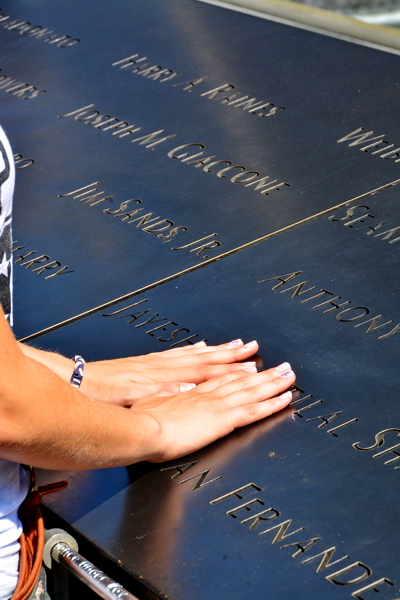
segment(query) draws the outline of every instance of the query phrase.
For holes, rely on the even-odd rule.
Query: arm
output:
[[[0,457],[50,469],[87,469],[117,466],[144,460],[156,462],[172,459],[196,450],[227,434],[235,428],[255,422],[284,407],[290,402],[291,394],[282,394],[296,379],[291,371],[285,374],[280,369],[271,369],[262,373],[232,372],[202,383],[190,391],[167,397],[156,396],[141,399],[130,409],[93,399],[69,385],[55,373],[22,352],[1,312],[0,320]]]
[[[96,399],[103,400],[125,406],[131,406],[137,399],[161,393],[165,395],[174,394],[190,390],[193,386],[211,378],[248,369],[252,372],[255,362],[246,362],[258,350],[256,342],[245,345],[240,339],[233,342],[210,348],[203,341],[197,344],[142,356],[86,363],[81,391]],[[21,351],[27,356],[41,363],[59,375],[64,381],[69,382],[74,368],[73,361],[53,352],[46,352],[24,344],[19,344]]]

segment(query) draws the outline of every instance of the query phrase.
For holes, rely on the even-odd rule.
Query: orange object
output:
[[[19,539],[20,545],[20,552],[19,575],[18,583],[11,600],[23,600],[27,599],[34,589],[41,569],[44,545],[44,526],[42,513],[40,507],[41,500],[44,495],[65,489],[68,484],[66,481],[61,481],[40,487],[34,491],[30,491],[19,509],[19,517],[23,525],[23,531]]]

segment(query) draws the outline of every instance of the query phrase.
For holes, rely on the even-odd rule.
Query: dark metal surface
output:
[[[56,11],[52,2],[4,2],[3,15],[66,34],[80,42],[63,48],[15,29],[6,29],[7,21],[0,22],[0,39],[2,46],[2,74],[46,91],[34,97],[19,97],[11,86],[0,88],[2,122],[10,136],[15,152],[34,160],[34,164],[18,171],[15,238],[32,260],[45,255],[55,262],[49,271],[32,271],[43,263],[16,269],[16,333],[24,336],[146,286],[237,247],[281,229],[397,179],[400,171],[393,157],[386,159],[336,141],[360,127],[387,135],[388,142],[396,144],[398,57],[256,18],[188,0],[109,3],[105,0],[81,8],[81,3],[58,4]],[[130,224],[102,210],[116,210],[124,200],[141,198],[139,217],[152,212],[153,224],[166,219],[180,229],[168,240],[157,237],[171,233],[165,221],[152,234],[138,221]],[[213,166],[214,173],[167,156],[172,149],[185,144],[204,144],[188,148],[192,153],[203,152],[225,162]],[[119,129],[95,129],[93,110],[142,129],[120,138]],[[138,63],[179,73],[179,77],[153,79],[157,71],[133,71],[116,63],[137,54],[148,59]],[[226,83],[234,86],[230,102],[245,97],[265,106],[261,110],[224,103],[225,92],[211,99],[207,92]],[[84,202],[87,197],[61,196],[93,183],[107,200],[93,205]],[[270,178],[256,191],[256,180],[240,183],[230,181],[242,168]],[[157,145],[130,141],[161,130],[171,138]],[[200,239],[221,244],[201,252],[201,242],[175,251]],[[66,270],[53,277],[57,261]],[[264,195],[269,184],[283,184]],[[95,104],[82,116],[78,109]],[[221,173],[229,165],[238,168]],[[172,155],[185,155],[185,148]]]
[[[213,345],[239,336],[260,341],[260,369],[289,360],[298,376],[294,406],[263,422],[236,433],[189,458],[162,466],[146,466],[70,475],[70,489],[46,501],[48,508],[99,553],[160,595],[177,600],[350,598],[392,600],[399,597],[398,522],[400,413],[398,406],[399,240],[398,86],[399,57],[189,0],[108,3],[104,0],[84,7],[73,2],[55,7],[46,0],[34,4],[21,1],[3,3],[3,14],[66,33],[81,42],[64,48],[4,27],[0,18],[3,73],[47,91],[27,101],[0,85],[1,122],[10,135],[15,151],[36,162],[17,172],[15,237],[21,249],[15,251],[16,332],[19,337],[37,333],[39,345],[92,359],[148,352],[205,339]],[[167,156],[170,150],[189,143],[205,145],[205,155],[254,171],[287,184],[266,194],[230,180],[241,169],[216,174]],[[92,104],[103,114],[143,129],[123,138],[63,115]],[[230,82],[236,93],[283,108],[266,118],[222,101],[224,93],[211,100],[203,93]],[[183,75],[163,82],[149,76],[157,71],[130,71],[111,64],[137,53],[149,63]],[[127,220],[149,213],[174,224],[163,233]],[[160,130],[174,137],[153,146],[129,141]],[[214,233],[221,245],[191,252],[197,245],[172,251]],[[122,210],[145,209],[124,220],[115,213],[123,201],[140,198]],[[92,183],[106,200],[86,202],[88,188],[71,193]],[[337,141],[362,127],[368,137]],[[254,486],[218,502],[211,502],[250,483]],[[71,321],[47,334],[40,331],[65,319]],[[67,265],[73,272],[45,278]],[[108,303],[92,315],[73,318]],[[262,521],[251,520],[252,515],[265,511]],[[61,263],[41,273],[50,260]],[[29,265],[40,254],[50,259]],[[170,241],[163,237],[182,225]]]
[[[95,346],[108,339],[110,351],[152,351],[163,345],[156,337],[168,336],[171,326],[149,335],[150,326],[142,323],[160,307],[179,322],[215,344],[236,335],[259,340],[264,368],[289,360],[298,376],[297,385],[305,391],[296,393],[293,408],[232,436],[195,455],[166,466],[199,462],[184,471],[155,469],[73,523],[74,529],[100,547],[113,561],[122,561],[123,568],[171,598],[264,598],[285,599],[295,594],[300,598],[351,598],[351,594],[383,577],[399,585],[398,540],[399,449],[376,456],[399,443],[400,413],[398,405],[398,307],[397,246],[376,231],[369,236],[365,218],[354,223],[362,215],[392,214],[397,191],[394,187],[370,198],[367,209],[353,209],[353,216],[341,221],[348,211],[341,209],[153,290],[149,295],[134,297],[137,307],[128,308],[129,301],[115,306],[113,316],[94,315],[41,338],[47,346],[77,343],[90,353],[88,338],[96,332]],[[248,528],[254,521],[241,521],[271,507],[280,513],[279,519],[260,523],[253,531]],[[234,497],[213,506],[210,501],[251,482],[259,487],[245,492],[243,501]],[[308,558],[335,547],[331,562],[349,556],[338,564],[316,573],[323,556],[304,564]],[[286,538],[271,543],[280,528],[259,537],[259,532],[292,519]],[[363,564],[333,578],[337,581],[356,581],[346,586],[326,581],[327,576],[358,562]],[[380,586],[380,597],[389,600],[397,597],[396,587],[386,582]],[[256,497],[255,504],[230,515],[226,512]],[[154,311],[141,316],[138,311],[148,297]],[[366,449],[374,445],[376,434],[384,432],[379,448],[359,451],[353,444]],[[221,476],[218,480],[193,490],[193,486]],[[375,592],[368,590],[358,596],[370,600]],[[192,476],[210,470],[204,481]],[[63,511],[53,498],[51,506],[62,515]],[[307,543],[315,538],[314,544],[302,552]],[[281,547],[295,542],[300,546]]]

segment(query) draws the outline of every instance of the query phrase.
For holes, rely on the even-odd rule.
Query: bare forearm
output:
[[[202,342],[194,345],[147,355],[86,363],[81,387],[81,391],[93,398],[114,403],[121,406],[131,406],[140,398],[152,396],[160,393],[167,394],[177,394],[191,389],[194,385],[228,373],[239,372],[256,372],[256,362],[245,362],[254,355],[258,348],[257,342],[244,345],[240,339],[227,344],[211,347]],[[44,365],[59,375],[64,381],[69,382],[74,368],[74,362],[56,353],[41,350],[22,344],[18,345],[23,354]]]
[[[86,469],[106,467],[132,463],[147,458],[146,440],[152,425],[148,416],[130,413],[127,409],[94,400],[76,390],[44,366],[22,354],[15,344],[10,350],[3,364],[7,363],[7,373],[2,373],[2,391],[0,409],[0,454],[3,458],[46,468],[59,469]]]
[[[50,369],[65,381],[69,382],[74,368],[74,364],[73,361],[57,353],[40,350],[17,341],[19,348],[25,356],[27,356],[35,360]]]
[[[151,356],[93,363],[88,387],[81,392],[69,385],[71,361],[53,354],[24,348],[17,344],[0,310],[0,457],[41,467],[57,469],[88,469],[124,465],[143,460],[159,462],[180,457],[195,451],[234,430],[266,417],[288,405],[292,392],[286,390],[294,383],[295,377],[288,362],[258,374],[255,363],[233,363],[250,357],[259,349],[256,342],[245,344],[239,340],[213,348],[198,345],[186,350],[178,349]],[[197,386],[190,385],[183,391],[178,379],[177,393],[157,381],[171,371],[198,382]],[[130,371],[137,373],[138,367],[150,384],[132,381]],[[98,382],[91,387],[103,394],[100,400],[93,400],[90,381]],[[135,396],[143,385],[146,393]],[[64,380],[56,374],[63,370]]]

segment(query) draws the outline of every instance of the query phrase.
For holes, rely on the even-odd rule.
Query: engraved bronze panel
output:
[[[154,469],[96,508],[88,505],[86,515],[51,498],[49,506],[114,562],[121,561],[125,572],[144,581],[160,593],[175,599],[248,598],[285,600],[295,594],[300,598],[374,598],[374,586],[383,600],[397,599],[400,573],[397,557],[399,512],[400,411],[397,398],[399,353],[398,348],[399,321],[398,238],[395,231],[395,205],[398,193],[396,186],[372,196],[365,205],[340,209],[152,290],[37,339],[47,347],[63,347],[70,353],[76,348],[97,357],[167,348],[191,333],[214,344],[240,335],[247,340],[255,338],[260,342],[260,367],[269,367],[288,359],[298,376],[292,407],[263,422],[242,430],[198,453]],[[167,342],[160,341],[172,337],[172,321],[188,329]],[[254,484],[233,496],[230,492]],[[109,525],[99,529],[98,524],[104,521]]]
[[[399,599],[398,504],[400,463],[398,389],[399,282],[398,277],[400,163],[398,93],[399,56],[190,0],[129,0],[55,4],[48,1],[6,0],[0,12],[0,100],[2,124],[11,137],[18,167],[14,222],[16,334],[72,356],[77,352],[90,359],[154,351],[206,339],[213,344],[239,337],[260,341],[260,369],[289,360],[299,377],[292,407],[271,418],[233,434],[202,451],[173,463],[70,475],[71,488],[46,502],[56,518],[87,541],[89,551],[102,554],[126,576],[173,600],[326,598]]]
[[[44,1],[37,5],[21,0],[5,1],[0,18],[1,65],[0,100],[3,127],[8,131],[16,154],[20,157],[16,198],[15,239],[28,257],[25,267],[16,269],[16,334],[21,337],[137,290],[399,179],[396,130],[399,118],[397,108],[398,56],[190,0],[97,2],[83,6],[75,0],[65,5]]]

